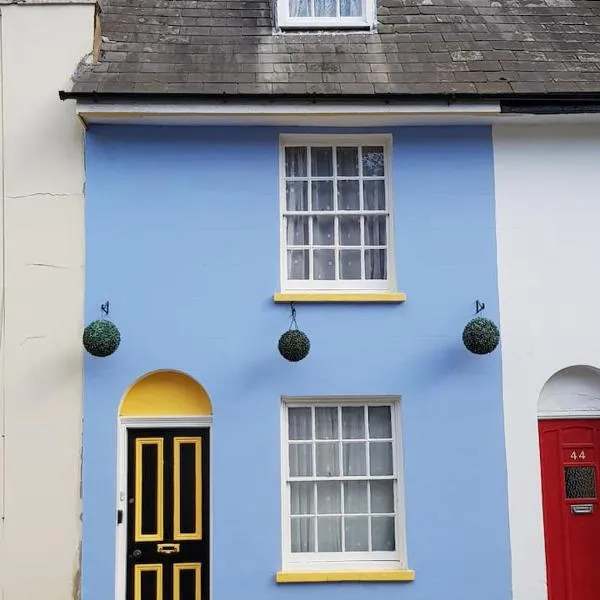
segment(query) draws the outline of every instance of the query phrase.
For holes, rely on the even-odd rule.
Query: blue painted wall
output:
[[[114,596],[116,418],[118,402],[133,380],[152,370],[170,368],[185,371],[204,385],[214,403],[213,456],[213,600],[263,600],[322,596],[328,600],[356,600],[374,592],[382,600],[508,600],[510,594],[506,477],[501,398],[500,350],[487,357],[471,356],[461,345],[461,330],[472,315],[475,298],[486,301],[488,316],[498,321],[498,312],[491,129],[485,128],[393,128],[397,269],[400,290],[409,294],[404,305],[299,305],[298,322],[312,340],[311,355],[299,364],[287,364],[277,353],[276,342],[289,323],[289,307],[270,301],[279,284],[278,128],[190,128],[93,126],[88,132],[86,152],[87,320],[97,319],[101,302],[110,299],[112,317],[122,330],[123,342],[117,354],[107,359],[87,359],[85,367],[83,600],[106,600]],[[409,566],[417,571],[417,581],[406,584],[329,584],[276,586],[272,578],[280,566],[280,475],[279,400],[281,395],[363,394],[402,394]]]

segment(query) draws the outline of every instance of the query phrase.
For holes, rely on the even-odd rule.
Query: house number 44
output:
[[[585,451],[582,450],[579,454],[575,451],[572,452],[570,456],[571,459],[574,460],[585,460],[586,458],[586,456]]]

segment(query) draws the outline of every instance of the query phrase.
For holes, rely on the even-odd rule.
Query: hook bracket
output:
[[[475,314],[478,314],[485,309],[485,303],[481,302],[478,300],[476,300],[475,305]]]
[[[101,311],[103,316],[108,316],[110,311],[110,304],[108,300],[105,303],[101,304]]]
[[[290,302],[291,320],[290,324],[290,328],[298,328],[296,320],[296,309],[294,303],[295,302]]]

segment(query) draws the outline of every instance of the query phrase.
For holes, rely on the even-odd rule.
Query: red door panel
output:
[[[600,505],[598,501],[598,458],[600,454],[600,420],[590,419],[586,420],[551,420],[539,422],[539,428],[547,572],[549,600],[600,600]]]

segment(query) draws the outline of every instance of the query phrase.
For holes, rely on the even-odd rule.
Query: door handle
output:
[[[169,554],[178,553],[180,550],[180,544],[174,543],[168,543],[164,544],[157,544],[157,553]]]

